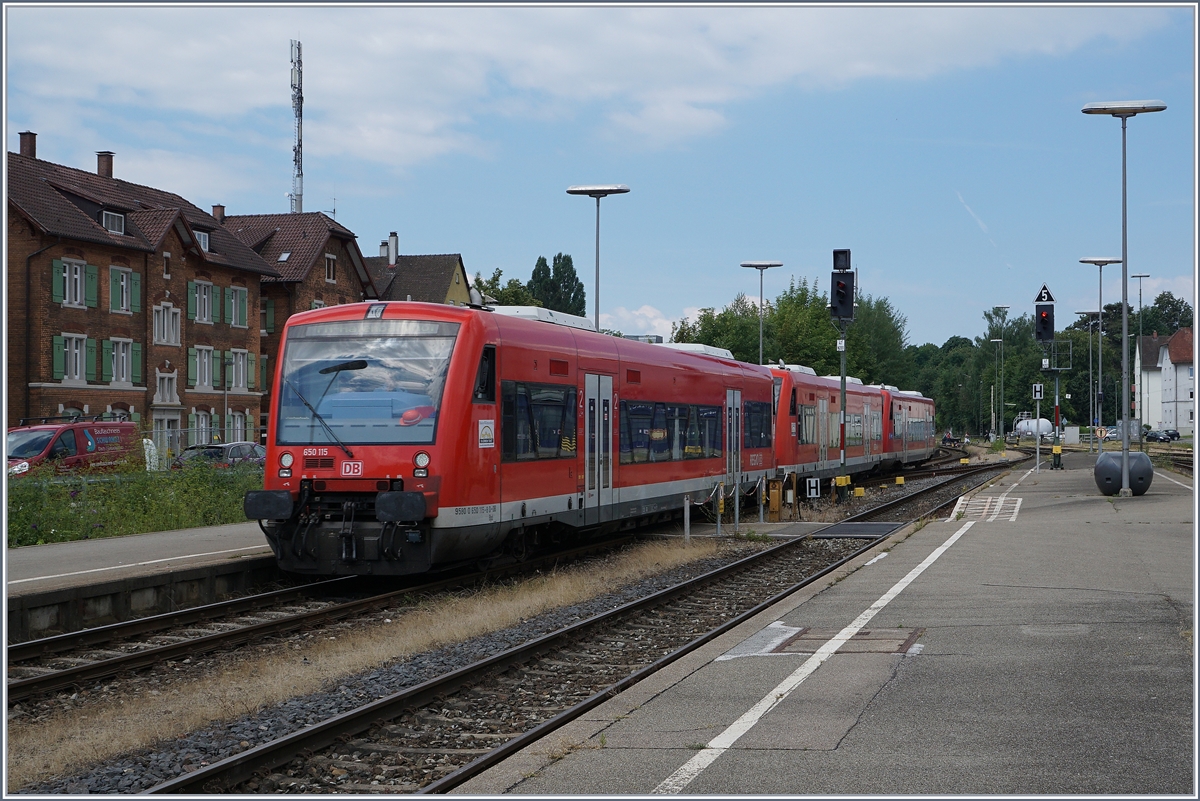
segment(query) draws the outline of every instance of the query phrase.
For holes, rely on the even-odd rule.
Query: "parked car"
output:
[[[12,477],[24,474],[37,465],[46,462],[52,462],[59,473],[88,468],[102,468],[113,467],[130,456],[140,441],[136,424],[132,422],[105,420],[90,418],[45,418],[43,423],[12,428],[7,431],[6,446],[8,461],[8,475]]]
[[[1176,430],[1172,429],[1167,429],[1162,432],[1172,440],[1176,440],[1180,439],[1180,432]]]
[[[172,461],[172,469],[203,465],[219,468],[226,468],[238,465],[249,464],[261,466],[265,463],[266,450],[261,444],[248,442],[201,444],[189,446]]]
[[[1145,433],[1145,440],[1151,442],[1171,442],[1171,437],[1166,432],[1160,431],[1152,430]]]

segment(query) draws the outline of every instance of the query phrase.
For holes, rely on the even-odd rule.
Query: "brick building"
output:
[[[260,334],[259,385],[264,393],[261,422],[265,431],[266,416],[270,408],[270,384],[278,354],[279,332],[287,318],[298,311],[377,298],[378,294],[365,265],[355,234],[322,212],[242,215],[225,215],[222,206],[213,210],[226,230],[275,268],[279,275],[263,277],[259,330]]]
[[[380,256],[364,258],[365,263],[379,292],[380,299],[392,301],[415,301],[464,306],[469,302],[470,283],[460,254],[398,255],[398,238],[394,232],[380,243]]]
[[[176,451],[186,442],[247,439],[261,410],[257,360],[261,350],[258,317],[262,278],[278,276],[273,266],[223,228],[215,218],[176,194],[113,178],[114,153],[100,151],[95,173],[38,160],[34,132],[20,133],[20,153],[8,153],[8,426],[24,418],[104,414],[143,422],[154,430],[160,446]]]

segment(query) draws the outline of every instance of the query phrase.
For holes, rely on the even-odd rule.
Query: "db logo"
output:
[[[363,461],[343,461],[341,464],[341,475],[344,477],[360,477],[363,473]]]

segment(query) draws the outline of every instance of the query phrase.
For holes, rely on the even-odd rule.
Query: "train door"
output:
[[[828,398],[820,398],[818,401],[818,426],[819,430],[818,435],[819,449],[818,460],[823,468],[828,458],[828,444],[830,440],[829,423],[828,402]]]
[[[863,449],[864,463],[870,463],[869,457],[871,452],[870,443],[870,432],[871,428],[870,421],[870,405],[869,400],[864,400],[862,412],[858,429],[858,433],[862,441]]]
[[[611,518],[611,505],[613,500],[612,477],[612,376],[585,374],[585,503],[585,525],[594,525]]]
[[[726,470],[725,482],[728,490],[729,486],[739,487],[742,479],[742,427],[741,406],[742,402],[740,390],[727,389],[725,438]]]
[[[899,427],[902,445],[902,458],[904,463],[908,463],[908,443],[909,437],[907,413],[903,404],[901,404],[899,410]]]

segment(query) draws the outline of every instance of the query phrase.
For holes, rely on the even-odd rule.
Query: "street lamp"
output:
[[[571,186],[566,189],[568,194],[577,195],[586,195],[596,199],[596,228],[595,251],[595,284],[594,289],[595,327],[596,331],[600,332],[599,313],[599,265],[600,207],[601,198],[614,194],[623,194],[631,191],[627,185],[597,185],[593,186]]]
[[[1092,344],[1091,333],[1093,323],[1091,319],[1091,315],[1095,315],[1099,316],[1099,312],[1087,311],[1076,311],[1075,314],[1088,316],[1089,352],[1089,407],[1090,419],[1094,425],[1097,419],[1096,414],[1095,394],[1092,373]],[[1093,428],[1093,434],[1089,439],[1089,453],[1091,452],[1092,442],[1095,438]]]
[[[757,269],[760,273],[760,303],[759,326],[759,365],[763,365],[763,275],[766,269],[783,266],[781,261],[747,261],[740,264],[744,268],[750,268]]]
[[[1003,443],[1004,439],[1005,415],[1004,370],[1004,348],[1003,335],[1006,324],[1006,314],[1001,321],[1001,335],[999,339],[992,339],[991,341],[1000,343],[999,349],[1000,359],[1000,438]],[[998,305],[993,307],[994,311],[1003,309],[1006,312],[1011,307],[1008,305]]]
[[[1096,415],[1093,420],[1093,426],[1098,427],[1102,426],[1103,404],[1102,363],[1103,327],[1102,276],[1103,266],[1109,264],[1122,263],[1121,259],[1110,257],[1088,257],[1078,260],[1082,263],[1093,264],[1099,268],[1098,320],[1097,327],[1098,342],[1097,349],[1097,396]]]
[[[1142,314],[1143,310],[1142,301],[1142,279],[1151,276],[1148,274],[1134,274],[1129,277],[1138,279],[1139,285],[1139,306],[1137,352],[1139,356],[1139,368],[1137,382],[1138,391],[1137,406],[1138,413],[1137,417],[1139,425],[1138,430],[1139,436],[1140,450],[1145,451],[1142,414],[1143,416],[1144,386],[1143,375],[1145,363],[1145,357],[1141,350],[1142,344]]]
[[[1140,113],[1158,112],[1166,109],[1166,104],[1158,100],[1143,100],[1139,101],[1115,101],[1092,103],[1083,106],[1082,113],[1108,115],[1121,118],[1122,139],[1122,415],[1125,420],[1122,436],[1122,485],[1119,493],[1122,498],[1132,496],[1129,480],[1129,432],[1128,428],[1129,404],[1128,340],[1127,231],[1127,147],[1127,119]]]

